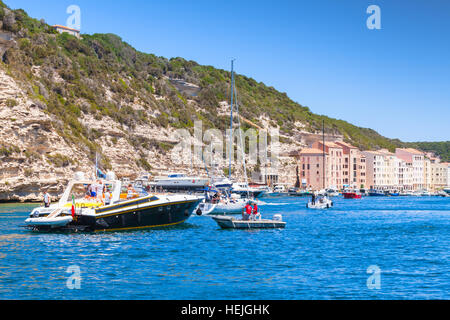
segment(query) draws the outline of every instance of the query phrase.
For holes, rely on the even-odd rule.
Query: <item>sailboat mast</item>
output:
[[[232,158],[233,138],[233,115],[234,95],[234,60],[232,60],[231,63],[231,109],[230,130],[230,135],[229,156],[229,178],[231,182],[231,178]]]
[[[326,172],[326,161],[325,144],[325,122],[323,119],[323,189],[324,189],[327,187],[325,186],[326,182],[326,176],[325,178]]]

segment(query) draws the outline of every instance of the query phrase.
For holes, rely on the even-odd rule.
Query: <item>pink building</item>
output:
[[[425,169],[425,155],[424,153],[412,148],[402,149],[398,148],[400,149],[396,149],[395,156],[400,159],[406,162],[411,169],[411,179],[413,190],[421,190],[426,187],[425,182],[426,178]]]
[[[323,168],[323,162],[324,160],[323,155],[323,151],[315,148],[307,148],[300,151],[297,155],[299,167],[299,180],[301,183],[303,188],[307,188],[315,190],[319,190],[324,189]],[[325,185],[327,185],[328,181],[325,181]]]
[[[333,142],[325,142],[325,152],[327,153],[326,160],[326,188],[333,187],[333,188],[342,189],[344,184],[343,181],[343,167],[344,155],[343,148],[339,145]],[[324,147],[323,142],[320,141],[313,143],[312,148],[320,150],[323,150]]]
[[[366,188],[366,158],[358,148],[350,144],[343,142],[339,141],[335,143],[342,147],[343,153],[343,167],[342,171],[343,183],[344,186],[349,186],[355,188]]]

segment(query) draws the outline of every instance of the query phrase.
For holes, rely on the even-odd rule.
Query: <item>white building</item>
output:
[[[67,33],[72,35],[80,39],[81,38],[80,31],[81,30],[78,30],[64,26],[58,25],[54,25],[53,28],[60,33]]]
[[[376,151],[364,151],[363,154],[366,158],[366,176],[367,186],[371,189],[387,191],[388,190],[393,191],[401,189],[399,178],[399,161],[394,154],[384,149]],[[405,179],[403,175],[401,179]]]

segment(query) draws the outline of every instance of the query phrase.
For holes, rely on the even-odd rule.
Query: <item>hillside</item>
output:
[[[10,10],[0,1],[0,132],[0,157],[2,162],[0,192],[6,200],[13,199],[12,194],[22,194],[21,199],[28,196],[32,198],[39,193],[42,186],[55,184],[58,179],[66,178],[75,170],[89,171],[96,155],[100,153],[102,167],[112,169],[120,175],[130,175],[144,170],[158,172],[175,168],[166,155],[174,146],[173,131],[178,128],[193,129],[194,120],[202,120],[205,128],[216,128],[224,130],[229,126],[229,110],[230,72],[178,58],[168,59],[138,51],[114,34],[83,35],[81,40],[66,34],[59,34],[43,21],[31,18],[22,10]],[[285,94],[243,75],[237,75],[236,82],[242,104],[241,115],[245,118],[244,127],[252,124],[257,127],[278,126],[283,135],[282,150],[289,151],[305,144],[300,137],[305,133],[319,133],[324,119],[328,134],[340,136],[362,149],[389,148],[406,145],[400,141],[385,138],[373,130],[355,126],[345,121],[314,114],[310,109],[293,101]],[[36,179],[54,181],[28,188]],[[448,154],[448,145],[443,152]]]

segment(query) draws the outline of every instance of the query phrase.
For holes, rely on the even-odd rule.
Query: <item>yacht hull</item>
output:
[[[94,220],[90,219],[89,223],[92,227],[94,231],[117,231],[139,229],[163,227],[177,225],[182,223],[189,219],[195,209],[198,205],[200,201],[191,201],[193,202],[188,202],[135,209],[127,212],[100,217],[95,217]]]
[[[184,201],[179,201],[161,204],[154,204],[148,203],[141,207],[137,204],[129,203],[127,207],[110,206],[97,209],[95,214],[77,214],[71,223],[58,228],[41,224],[31,225],[27,226],[37,231],[72,231],[76,232],[80,231],[93,232],[122,231],[164,227],[174,226],[185,222],[193,213],[203,199],[191,199]]]

